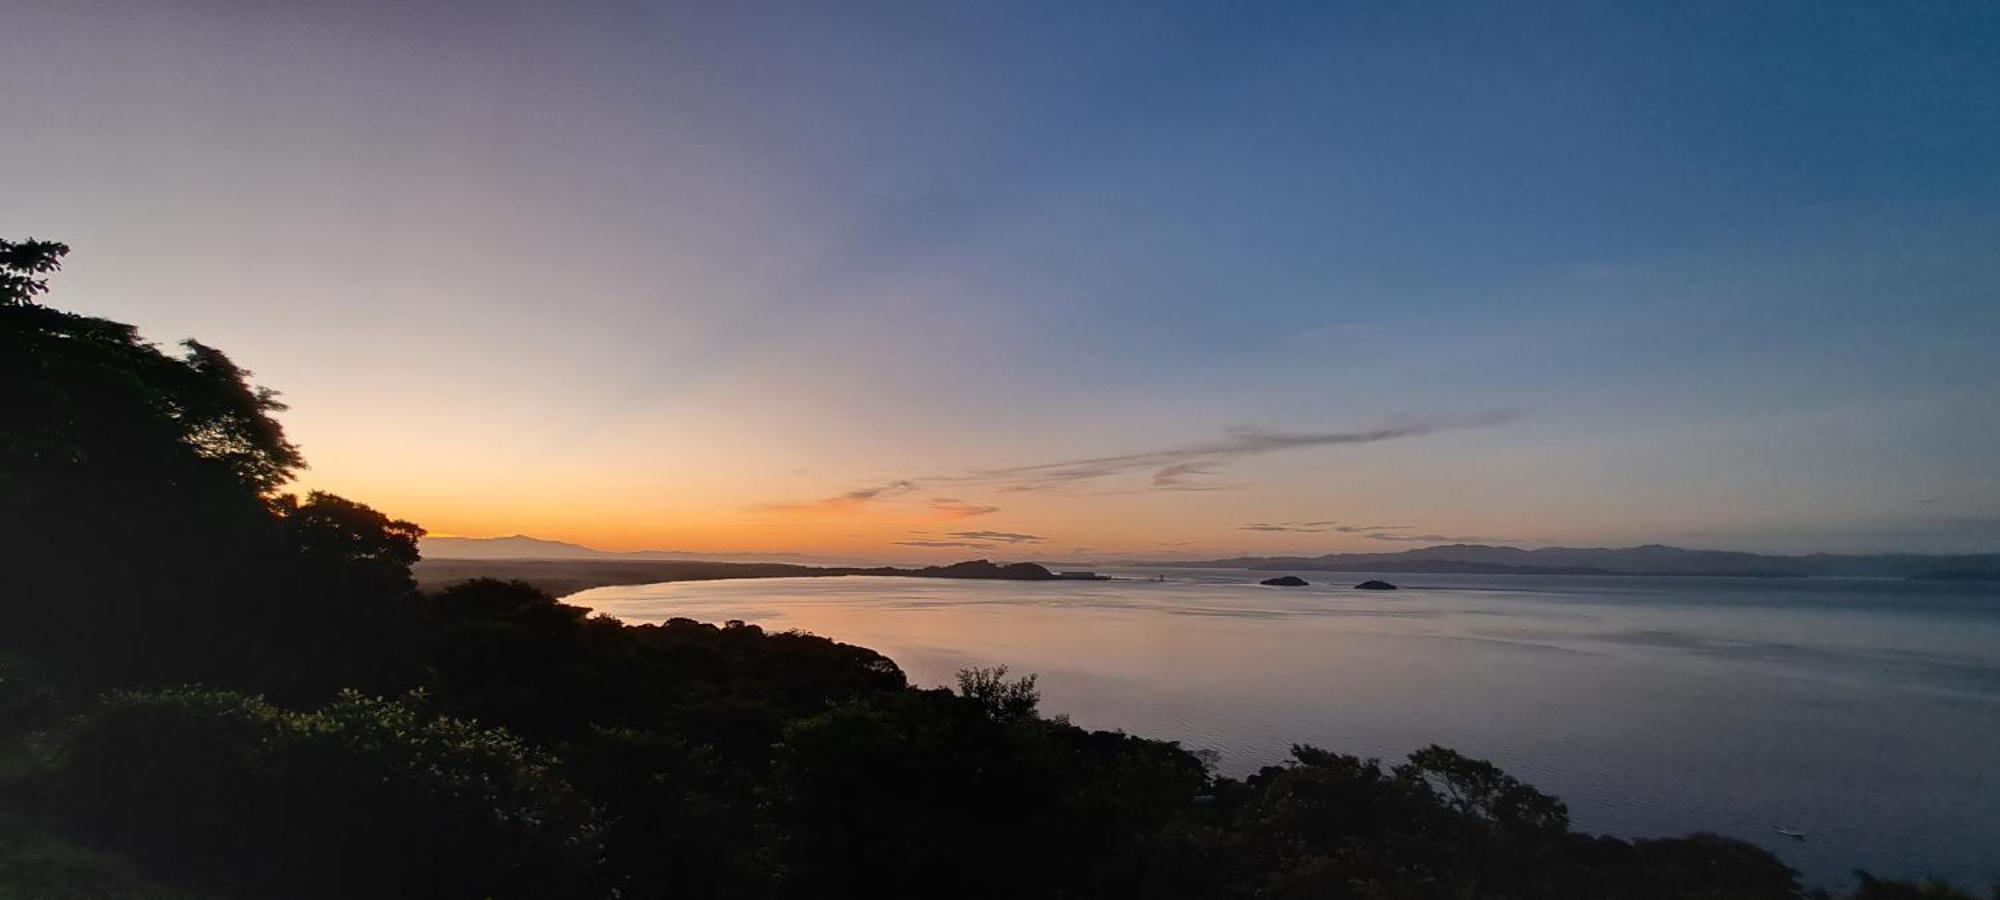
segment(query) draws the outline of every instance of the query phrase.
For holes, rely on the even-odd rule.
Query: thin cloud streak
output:
[[[1459,418],[1443,418],[1358,431],[1290,433],[1251,427],[1232,428],[1220,439],[1164,449],[1028,465],[976,470],[960,475],[916,477],[888,482],[809,502],[766,504],[762,509],[778,511],[846,511],[935,484],[989,486],[1001,492],[1048,491],[1119,476],[1150,473],[1148,484],[1152,490],[1179,491],[1219,490],[1229,487],[1201,480],[1242,459],[1286,451],[1367,444],[1429,435],[1441,431],[1495,426],[1515,420],[1522,414],[1511,411],[1497,411]]]
[[[1537,543],[1516,538],[1481,536],[1465,536],[1434,534],[1406,534],[1368,533],[1361,535],[1371,540],[1395,542],[1441,544],[1499,544],[1512,545],[1526,543]]]
[[[1184,486],[1190,477],[1212,474],[1235,460],[1289,450],[1374,443],[1427,435],[1444,430],[1495,426],[1519,418],[1519,412],[1499,411],[1458,419],[1441,419],[1361,431],[1341,432],[1287,433],[1251,427],[1231,428],[1223,439],[1161,450],[1089,458],[1061,462],[982,470],[953,480],[1002,484],[1004,489],[1026,490],[1047,488],[1150,470],[1154,487]]]
[[[1450,535],[1432,533],[1404,533],[1415,526],[1405,525],[1339,525],[1336,520],[1316,520],[1307,522],[1247,523],[1237,526],[1238,530],[1267,533],[1333,533],[1359,536],[1371,540],[1389,542],[1445,544],[1450,543],[1473,544],[1513,544],[1524,543],[1521,539],[1480,536]]]
[[[1152,486],[1156,488],[1181,488],[1188,485],[1190,476],[1204,476],[1214,474],[1219,463],[1208,461],[1191,461],[1167,466],[1154,473],[1151,479]]]
[[[954,498],[933,498],[930,508],[933,512],[946,519],[962,519],[991,514],[999,511],[1000,507],[989,505],[974,504]]]
[[[897,480],[886,484],[853,490],[845,493],[812,501],[771,503],[762,505],[757,508],[769,511],[816,513],[837,513],[851,511],[868,505],[885,497],[892,497],[911,492],[917,489],[917,484],[909,480]]]
[[[1402,525],[1339,525],[1337,520],[1317,520],[1295,523],[1288,522],[1274,523],[1248,523],[1238,526],[1238,530],[1266,532],[1309,533],[1336,533],[1369,536],[1378,533],[1409,529],[1414,526]]]
[[[968,540],[987,541],[1014,544],[1032,544],[1045,543],[1048,539],[1042,536],[1027,533],[994,531],[964,531],[950,533],[950,537]]]

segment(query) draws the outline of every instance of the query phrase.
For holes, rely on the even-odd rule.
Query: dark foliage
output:
[[[57,311],[36,303],[42,273],[54,269],[66,247],[29,242],[0,245],[9,280],[0,312],[0,508],[0,570],[7,571],[12,601],[0,606],[0,650],[34,651],[74,679],[102,686],[197,681],[248,687],[291,698],[327,697],[340,686],[374,684],[395,639],[382,622],[406,597],[418,530],[331,495],[315,494],[303,502],[274,494],[304,463],[273,416],[283,405],[218,350],[188,340],[176,356],[143,341],[129,325]]]
[[[20,306],[33,304],[36,298],[47,290],[45,275],[59,270],[62,258],[68,254],[70,248],[63,243],[31,239],[18,242],[0,239],[0,306]]]
[[[1850,900],[1979,900],[1973,894],[1960,890],[1945,882],[1934,880],[1912,882],[1880,879],[1864,871],[1858,871],[1854,874],[1859,882],[1859,888],[1850,896]],[[1988,896],[1993,900],[2000,900],[2000,887],[1996,887]]]
[[[79,725],[66,743],[58,784],[64,815],[83,831],[135,852],[155,872],[196,885],[246,895],[340,897],[562,897],[596,895],[597,828],[585,804],[550,771],[551,761],[502,730],[483,728],[463,720],[424,715],[408,704],[345,694],[317,713],[291,713],[236,693],[170,689],[159,693],[116,695]]]
[[[998,897],[1051,896],[1089,892],[1103,861],[1117,856],[1137,836],[1159,827],[1190,808],[1208,777],[1199,760],[1174,745],[1084,730],[1029,714],[1006,713],[984,699],[939,691],[902,691],[839,707],[788,727],[780,756],[779,809],[789,830],[785,856],[794,869],[782,892],[786,896],[906,896],[932,891],[945,896]]]

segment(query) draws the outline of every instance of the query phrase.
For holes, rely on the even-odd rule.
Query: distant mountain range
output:
[[[1766,577],[1838,576],[2000,580],[2000,554],[1932,555],[1906,554],[1856,555],[1819,554],[1788,556],[1690,549],[1659,545],[1618,548],[1579,548],[1557,547],[1534,549],[1472,544],[1450,544],[1390,553],[1335,553],[1316,556],[1235,557],[1223,559],[1151,563],[1159,566],[1237,568],[1260,570],[1421,573],[1518,574],[1589,574]]]
[[[1622,548],[1523,548],[1474,544],[1454,544],[1383,553],[1333,553],[1316,556],[1244,556],[1218,559],[1136,562],[1132,565],[1291,571],[1459,574],[1616,575],[1772,577],[1842,576],[2000,581],[2000,553],[1949,555],[1895,554],[1861,555],[1820,554],[1783,556],[1650,545]],[[853,566],[854,561],[783,552],[712,552],[667,550],[605,551],[571,543],[518,535],[492,538],[425,537],[420,549],[425,559],[482,560],[655,561],[749,562]]]
[[[581,545],[520,535],[483,538],[459,537],[423,537],[420,543],[420,554],[427,559],[463,559],[486,560],[509,559],[573,560],[682,560],[686,561],[827,562],[828,558],[781,552],[713,552],[669,550],[605,551]]]

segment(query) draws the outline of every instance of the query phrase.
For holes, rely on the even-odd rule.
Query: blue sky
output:
[[[1406,525],[1409,533],[1577,544],[1660,542],[1770,550],[2000,549],[2000,252],[2000,7],[1990,3],[1820,4],[578,4],[64,4],[13,12],[0,44],[0,100],[9,116],[0,228],[75,244],[58,302],[225,347],[293,402],[287,421],[315,464],[309,479],[452,533],[526,532],[611,545],[902,553],[940,529],[936,499],[995,509],[967,529],[1045,537],[1039,551],[1267,552],[1395,547],[1350,534],[1244,531],[1243,524],[1327,520]],[[1408,437],[1195,459],[1210,490],[1162,489],[1139,469],[1031,491],[972,473],[1216,446],[1233,427],[1300,435],[1356,434],[1414,422],[1453,425]],[[924,486],[858,503],[814,503],[903,480]]]

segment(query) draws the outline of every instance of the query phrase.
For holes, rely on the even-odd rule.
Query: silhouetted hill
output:
[[[1391,553],[1337,553],[1318,556],[1238,557],[1212,560],[1164,562],[1156,565],[1187,567],[1226,567],[1269,570],[1492,574],[1580,575],[1589,574],[1766,577],[1843,576],[1951,578],[2000,577],[2000,554],[1936,555],[1903,554],[1783,556],[1650,545],[1625,548],[1526,548],[1456,543]]]
[[[851,575],[1013,580],[1057,580],[1059,576],[1034,563],[998,563],[980,560],[920,568],[807,566],[794,564],[685,560],[656,560],[589,557],[574,559],[424,559],[411,568],[420,588],[435,589],[471,579],[486,578],[523,581],[558,597],[595,587],[681,581],[789,577],[819,577]]]
[[[548,559],[599,558],[606,555],[601,551],[575,544],[532,537],[520,534],[503,537],[481,538],[424,536],[420,541],[420,551],[425,559]]]
[[[487,538],[425,536],[420,542],[420,552],[425,559],[495,560],[500,559],[538,560],[661,560],[752,562],[829,562],[835,560],[803,554],[776,552],[727,552],[664,550],[605,551],[578,544],[518,535]]]
[[[932,566],[912,571],[889,568],[877,570],[866,570],[868,574],[905,575],[928,577],[1016,580],[1057,580],[1058,576],[1043,566],[1032,563],[996,563],[983,559],[956,563],[942,567]]]

